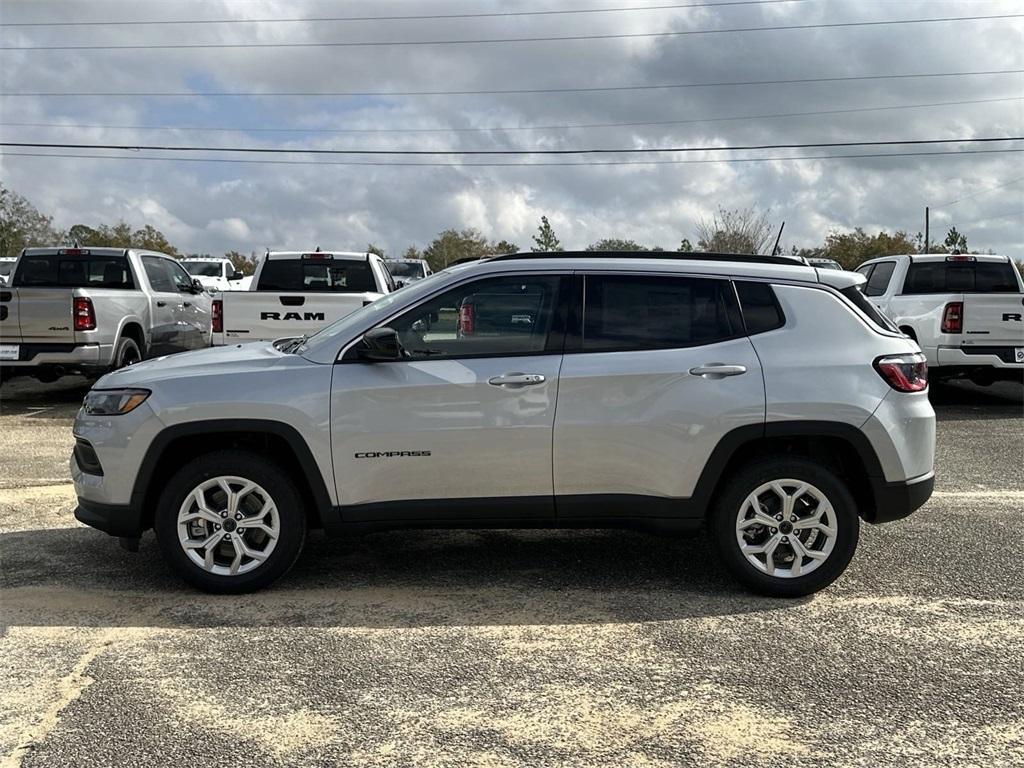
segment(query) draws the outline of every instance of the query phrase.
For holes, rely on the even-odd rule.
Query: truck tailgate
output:
[[[964,346],[1003,346],[1024,347],[1024,294],[965,294],[963,298],[964,304]]]
[[[8,307],[8,316],[2,323],[5,342],[44,343],[75,343],[72,312],[74,289],[41,287],[35,288],[18,287],[13,289],[13,298],[4,305]]]
[[[296,294],[255,291],[233,291],[220,294],[223,308],[223,343],[268,340],[313,333],[380,297],[379,293],[318,293]]]

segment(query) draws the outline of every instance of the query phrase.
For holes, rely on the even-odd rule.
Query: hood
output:
[[[98,389],[141,386],[147,387],[153,384],[166,383],[176,378],[252,372],[281,364],[310,364],[305,358],[280,352],[269,342],[253,342],[223,347],[213,347],[156,358],[109,373],[98,380],[94,386]]]

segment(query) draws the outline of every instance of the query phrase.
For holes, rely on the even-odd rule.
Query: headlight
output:
[[[151,391],[140,389],[120,389],[116,390],[92,390],[86,395],[83,404],[86,413],[94,415],[117,415],[129,413],[140,405],[149,397]]]

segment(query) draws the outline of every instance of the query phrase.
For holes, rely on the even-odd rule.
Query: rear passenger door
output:
[[[151,333],[149,350],[146,354],[151,357],[175,353],[184,349],[181,331],[178,322],[177,315],[179,308],[180,296],[165,265],[165,259],[155,256],[142,256],[141,259],[152,294],[150,298]]]
[[[582,311],[574,326],[580,335],[568,341],[560,375],[553,447],[553,474],[558,518],[609,516],[656,517],[679,515],[680,507],[676,500],[689,498],[710,455],[724,435],[739,426],[763,424],[765,411],[764,385],[758,358],[745,332],[735,291],[729,279],[671,274],[630,275],[595,273],[585,275]]]

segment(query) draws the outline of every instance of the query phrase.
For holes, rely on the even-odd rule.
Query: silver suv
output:
[[[199,351],[132,366],[102,378],[88,395],[75,423],[72,473],[79,501],[76,517],[135,548],[143,531],[152,527],[167,562],[190,584],[216,593],[260,589],[284,574],[299,556],[308,527],[340,535],[404,527],[623,527],[688,533],[706,527],[726,566],[743,584],[765,594],[796,597],[822,588],[842,574],[856,549],[860,520],[876,524],[904,517],[925,503],[933,488],[934,413],[928,401],[926,366],[917,344],[892,327],[860,294],[861,274],[815,269],[786,257],[660,254],[561,253],[502,256],[449,268],[355,311],[313,336]]]

